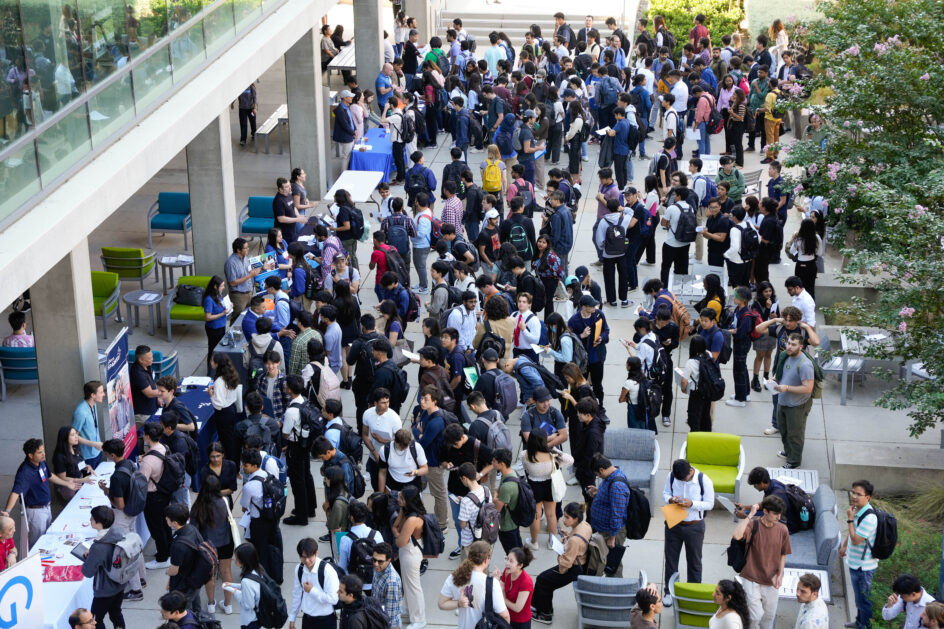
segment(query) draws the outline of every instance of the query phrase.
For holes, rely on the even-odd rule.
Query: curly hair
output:
[[[460,564],[452,574],[453,583],[458,589],[470,583],[472,570],[476,567],[486,563],[490,560],[492,549],[491,545],[484,541],[480,540],[472,543],[469,547],[469,551],[467,559]]]

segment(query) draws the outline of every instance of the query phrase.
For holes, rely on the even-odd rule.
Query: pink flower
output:
[[[909,280],[912,279],[913,275],[910,271],[906,272],[905,272],[903,277],[904,277],[905,280]]]
[[[857,43],[843,51],[844,55],[854,56],[858,56],[860,52],[860,49]]]
[[[798,196],[802,194],[804,190],[803,186],[801,184],[797,184],[799,185],[796,185],[793,191],[794,192],[794,196]]]
[[[915,308],[905,306],[900,310],[899,315],[902,318],[910,318],[915,312]]]
[[[848,128],[851,126],[851,121],[847,120],[843,122],[843,127]]]
[[[834,213],[836,214],[840,214],[842,212],[842,208],[840,207],[838,207],[834,209]]]
[[[808,170],[808,171],[810,175],[814,175],[818,170],[818,165],[814,163],[809,165]]]
[[[927,81],[931,78],[930,76],[927,72],[925,73],[918,78],[921,80]]]
[[[898,328],[899,332],[904,334],[907,330],[907,323],[903,321],[899,323]]]

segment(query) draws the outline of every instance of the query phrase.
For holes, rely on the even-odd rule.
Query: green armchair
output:
[[[117,313],[117,320],[121,323],[120,300],[120,293],[121,281],[118,273],[105,271],[91,271],[91,279],[95,317],[102,320],[103,328],[103,338],[108,339],[107,324],[108,319],[113,313]]]
[[[155,265],[155,253],[145,254],[143,249],[133,248],[103,247],[100,256],[104,270],[118,274],[121,279],[137,280],[142,291],[144,287],[144,280],[153,275],[156,282]]]
[[[710,432],[691,432],[682,446],[679,457],[688,460],[690,464],[708,476],[713,483],[715,494],[727,494],[735,502],[739,502],[739,488],[745,465],[745,456],[740,436],[730,434]]]
[[[710,619],[717,611],[720,606],[713,601],[713,594],[717,584],[713,583],[687,583],[678,581],[679,576],[677,572],[670,576],[669,591],[674,600],[675,627],[679,629],[684,628],[700,629],[708,627]]]
[[[188,244],[187,233],[192,230],[190,199],[189,193],[183,192],[160,192],[157,201],[149,208],[147,216],[148,226],[148,248],[153,250],[152,237],[152,232],[167,232],[182,233],[184,237],[184,249],[188,251]]]
[[[202,306],[192,306],[177,304],[175,300],[177,292],[176,288],[167,296],[166,303],[167,339],[172,342],[172,323],[192,325],[196,324],[205,325],[205,313]],[[206,289],[212,276],[181,276],[177,282],[177,286],[184,285],[197,286]]]

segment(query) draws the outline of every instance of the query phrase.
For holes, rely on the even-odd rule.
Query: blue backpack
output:
[[[410,242],[407,230],[404,225],[406,218],[399,219],[395,223],[392,215],[388,220],[387,239],[387,243],[396,249],[400,256],[404,258],[409,255],[410,249]],[[402,214],[394,215],[395,216],[402,216]]]
[[[704,175],[697,175],[695,178],[696,181],[701,180],[705,181],[705,195],[700,200],[699,207],[708,207],[708,201],[712,198],[717,197],[718,189],[714,180]]]
[[[599,92],[600,96],[599,101],[599,105],[609,105],[614,104],[617,102],[619,94],[619,85],[613,77],[607,76],[602,78],[599,84]]]

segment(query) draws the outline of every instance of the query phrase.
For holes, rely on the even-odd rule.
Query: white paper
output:
[[[735,512],[736,508],[733,502],[725,497],[716,495],[716,500],[726,509],[733,515]]]
[[[596,134],[602,136],[606,135],[606,134],[610,129],[609,125],[606,127],[600,128],[595,131]]]
[[[536,344],[531,344],[531,348],[535,353],[539,354],[548,351],[546,350],[548,349],[543,346]]]
[[[232,302],[229,296],[230,295],[224,295],[222,298],[222,304],[226,310],[232,310],[233,306]]]
[[[191,255],[185,254],[181,254],[177,256],[177,261],[181,263],[193,263],[195,258]]]
[[[300,242],[306,245],[310,245],[312,241],[316,237],[313,235],[308,235],[304,236],[300,236],[296,238],[296,241]]]
[[[361,144],[357,144],[359,145],[356,145],[355,150],[364,151],[368,151],[373,150],[373,149],[372,145]]]
[[[557,535],[551,536],[552,549],[559,555],[563,555],[565,551],[565,547]]]
[[[188,376],[184,378],[180,383],[181,388],[182,387],[198,386],[207,387],[213,383],[213,379],[209,377]]]
[[[777,382],[773,380],[763,379],[763,386],[770,392],[775,395],[780,393],[776,390],[776,386],[778,386]]]
[[[683,377],[684,371],[680,368],[675,368],[674,370],[675,374],[675,378],[676,382],[680,384]]]
[[[414,362],[418,362],[420,357],[419,354],[405,350],[401,350],[403,356]]]
[[[695,230],[697,234],[698,233],[702,233],[704,230],[705,229],[704,226],[696,226]]]
[[[160,300],[162,296],[160,293],[152,293],[148,292],[150,293],[145,293],[139,296],[140,301],[148,303]]]
[[[169,256],[165,256],[160,259],[161,263],[166,264],[172,264],[176,263],[178,259],[177,257]]]

